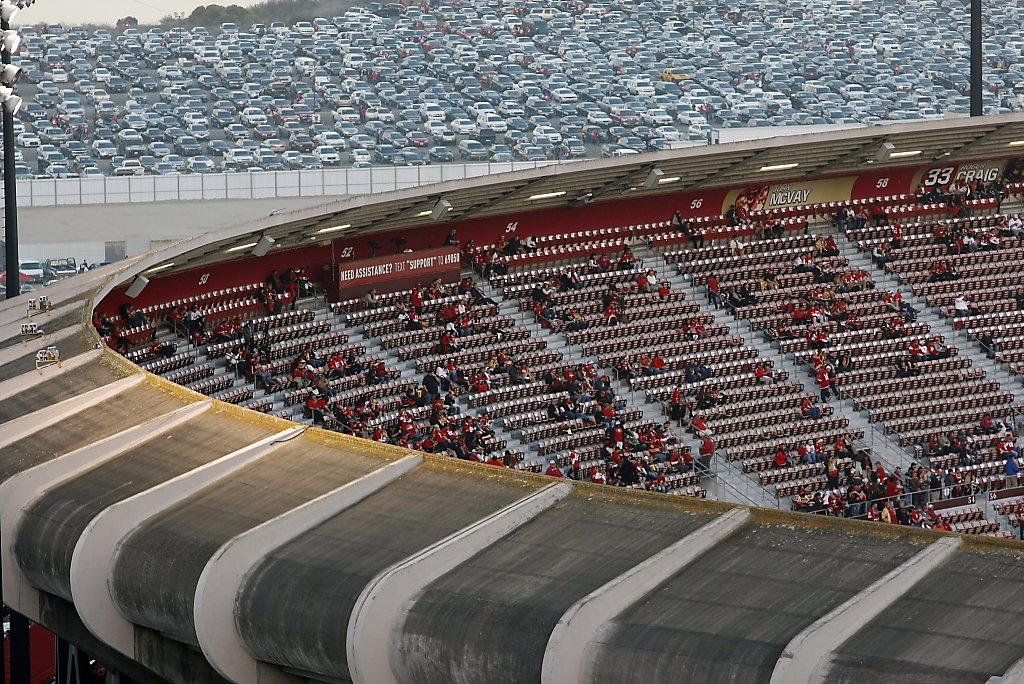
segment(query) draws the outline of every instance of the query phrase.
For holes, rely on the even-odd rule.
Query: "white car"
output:
[[[562,143],[562,135],[554,128],[550,126],[537,126],[532,133],[532,140],[536,141],[541,140],[546,140],[555,145]]]
[[[347,142],[342,135],[334,131],[326,131],[315,136],[314,141],[319,145],[334,147],[337,150],[343,150],[347,149]]]
[[[673,142],[683,140],[683,133],[673,126],[669,125],[665,126],[660,126],[654,130],[657,136]]]
[[[421,110],[425,118],[429,121],[437,121],[444,122],[448,116],[445,111],[438,103],[425,103],[421,106]]]
[[[369,150],[361,149],[353,149],[351,153],[353,163],[372,163],[372,155]]]
[[[366,111],[366,120],[375,120],[393,124],[395,117],[392,111],[386,107],[382,106],[377,107],[369,107]]]
[[[252,126],[266,124],[268,120],[264,111],[256,107],[247,107],[240,113],[240,119],[242,123]]]
[[[470,135],[476,132],[476,126],[474,122],[468,119],[456,119],[451,122],[450,127],[456,134],[465,135]]]
[[[38,147],[41,143],[40,139],[37,134],[30,132],[23,132],[18,136],[17,141],[21,147],[28,148]]]
[[[431,120],[427,120],[423,126],[425,132],[431,136],[439,135],[448,128],[447,124],[443,121]]]
[[[611,118],[607,113],[602,110],[590,110],[587,115],[587,119],[588,123],[596,125],[610,126],[613,123]]]
[[[558,103],[576,103],[578,100],[578,95],[568,88],[557,88],[551,91],[551,100]]]
[[[313,152],[323,165],[334,165],[340,163],[341,157],[337,149],[329,145],[320,145],[315,148]]]
[[[503,114],[510,117],[521,116],[525,116],[525,110],[521,104],[513,100],[506,100],[499,103],[498,108],[499,113]]]
[[[479,129],[490,129],[497,133],[503,133],[507,132],[508,128],[507,122],[498,114],[491,112],[484,112],[478,117],[477,124]]]
[[[673,122],[672,118],[664,109],[651,109],[641,114],[641,120],[646,124],[654,127],[671,125]]]
[[[52,70],[50,79],[54,83],[69,83],[69,75],[64,69],[56,68]]]
[[[334,111],[334,117],[336,121],[342,121],[355,124],[360,123],[360,114],[354,107],[341,107]]]
[[[226,153],[225,158],[239,165],[244,166],[254,165],[255,159],[250,151],[243,148],[232,148]]]
[[[104,139],[99,139],[94,141],[92,146],[94,155],[101,159],[108,159],[118,155],[118,151],[116,146],[112,141]]]

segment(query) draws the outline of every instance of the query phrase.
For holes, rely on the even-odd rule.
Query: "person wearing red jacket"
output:
[[[839,395],[833,387],[835,380],[828,367],[824,367],[817,373],[817,382],[819,387],[821,402],[827,402],[833,394]]]
[[[555,460],[553,458],[550,462],[545,474],[552,477],[556,477],[560,478],[565,476],[558,466]]]
[[[305,405],[315,423],[322,423],[327,405],[326,399],[320,394],[319,390],[314,388],[310,394]]]

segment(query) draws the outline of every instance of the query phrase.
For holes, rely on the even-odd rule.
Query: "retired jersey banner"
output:
[[[951,183],[966,184],[977,182],[989,184],[1001,177],[1006,177],[1006,170],[1015,162],[1002,160],[956,163],[921,169],[915,179],[914,187],[929,190],[937,187],[945,190]]]
[[[761,185],[732,190],[727,193],[722,212],[725,213],[731,205],[735,205],[737,212],[740,216],[747,216],[752,213],[792,207],[796,206],[850,200],[857,176],[842,177]]]

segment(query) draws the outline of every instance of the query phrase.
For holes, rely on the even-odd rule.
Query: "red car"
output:
[[[409,144],[416,147],[425,147],[429,145],[430,139],[428,135],[421,131],[412,131],[405,136]]]

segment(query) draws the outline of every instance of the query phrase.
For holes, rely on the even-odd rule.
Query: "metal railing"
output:
[[[52,179],[21,179],[16,182],[19,206],[30,207],[170,201],[226,199],[250,199],[367,194],[533,168],[559,163],[555,161],[542,162],[463,163],[417,166],[402,166],[201,174],[187,174],[172,176],[143,176]]]

